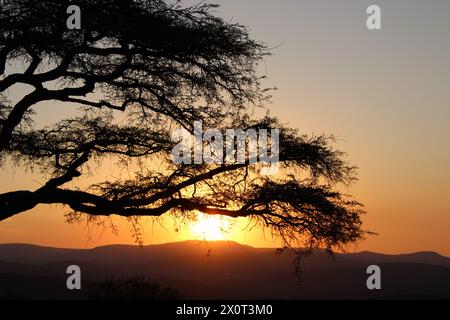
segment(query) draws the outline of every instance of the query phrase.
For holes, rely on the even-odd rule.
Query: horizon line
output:
[[[83,248],[79,247],[60,247],[26,242],[8,243],[0,242],[0,246],[30,246],[42,248],[62,250],[92,250],[109,247],[142,247],[142,248],[154,246],[161,246],[175,244],[180,244],[194,242],[201,244],[213,244],[224,243],[233,244],[254,249],[271,249],[275,250],[281,247],[261,247],[240,243],[234,240],[201,240],[191,239],[189,240],[184,240],[178,241],[147,244],[141,246],[137,244],[115,243]],[[361,251],[355,251],[351,252],[347,251],[341,252],[337,251],[332,253],[337,255],[358,254],[368,253],[369,254],[376,254],[388,256],[423,254],[425,253],[438,255],[450,259],[450,257],[439,252],[430,250],[423,250],[400,253],[387,253],[365,250]],[[315,248],[312,250],[325,251],[325,248]],[[302,249],[301,247],[297,247],[294,249]]]

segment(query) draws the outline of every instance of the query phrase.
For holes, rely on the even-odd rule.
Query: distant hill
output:
[[[0,297],[18,297],[40,299],[48,299],[59,298],[68,299],[85,297],[85,291],[70,291],[65,288],[66,275],[66,267],[71,264],[78,264],[82,270],[84,288],[90,281],[101,280],[107,275],[118,277],[128,277],[138,275],[147,275],[159,283],[172,286],[188,298],[219,299],[366,299],[416,299],[427,298],[450,299],[450,259],[432,252],[422,252],[399,255],[387,255],[368,252],[345,254],[338,254],[332,258],[323,251],[317,249],[313,255],[304,260],[300,283],[294,273],[291,254],[277,255],[274,249],[250,247],[227,241],[211,242],[187,241],[183,242],[146,246],[142,247],[122,245],[103,246],[92,249],[62,249],[23,244],[0,244]],[[370,291],[366,288],[366,267],[372,264],[378,264],[382,270],[382,290]]]

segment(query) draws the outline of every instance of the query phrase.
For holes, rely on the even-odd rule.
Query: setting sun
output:
[[[232,226],[230,219],[226,217],[220,216],[209,216],[202,213],[197,214],[197,220],[193,222],[190,229],[193,236],[197,239],[206,240],[208,241],[223,240],[227,239]]]

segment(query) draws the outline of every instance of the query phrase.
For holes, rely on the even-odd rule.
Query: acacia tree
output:
[[[82,26],[80,30],[68,30],[66,25],[68,1],[36,0],[5,0],[0,8],[0,89],[1,95],[0,130],[0,157],[2,166],[17,166],[40,169],[46,179],[37,190],[14,190],[0,195],[0,221],[41,204],[63,204],[74,212],[95,216],[119,215],[124,217],[155,216],[171,213],[186,216],[195,212],[233,217],[249,217],[270,228],[288,244],[298,239],[310,247],[321,246],[331,248],[352,242],[363,237],[360,218],[362,212],[359,204],[336,190],[337,183],[349,184],[355,179],[354,168],[344,160],[344,154],[331,146],[332,139],[323,136],[308,137],[270,117],[255,120],[249,115],[248,106],[264,103],[268,94],[255,70],[268,51],[265,45],[253,40],[244,26],[227,22],[213,15],[209,4],[201,4],[187,7],[158,0],[77,0],[82,12]],[[170,159],[174,143],[170,138],[171,131],[180,127],[192,132],[194,121],[202,120],[204,128],[278,128],[280,132],[280,173],[274,176],[263,176],[248,162],[241,164],[176,164]],[[118,156],[126,163],[144,158],[159,159],[161,165],[155,170],[141,170],[130,179],[99,182],[84,190],[66,186],[87,174],[87,165],[111,156]],[[45,101],[51,101],[51,108],[68,108],[76,104],[79,108],[77,114],[47,127],[39,127],[34,121],[34,115]],[[9,102],[7,93],[21,85],[31,89],[14,103]]]

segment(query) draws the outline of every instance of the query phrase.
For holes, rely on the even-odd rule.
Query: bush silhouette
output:
[[[164,287],[145,276],[139,276],[123,279],[116,279],[110,276],[99,282],[94,282],[89,285],[88,292],[88,298],[95,300],[177,300],[183,297],[175,290],[169,287]]]

